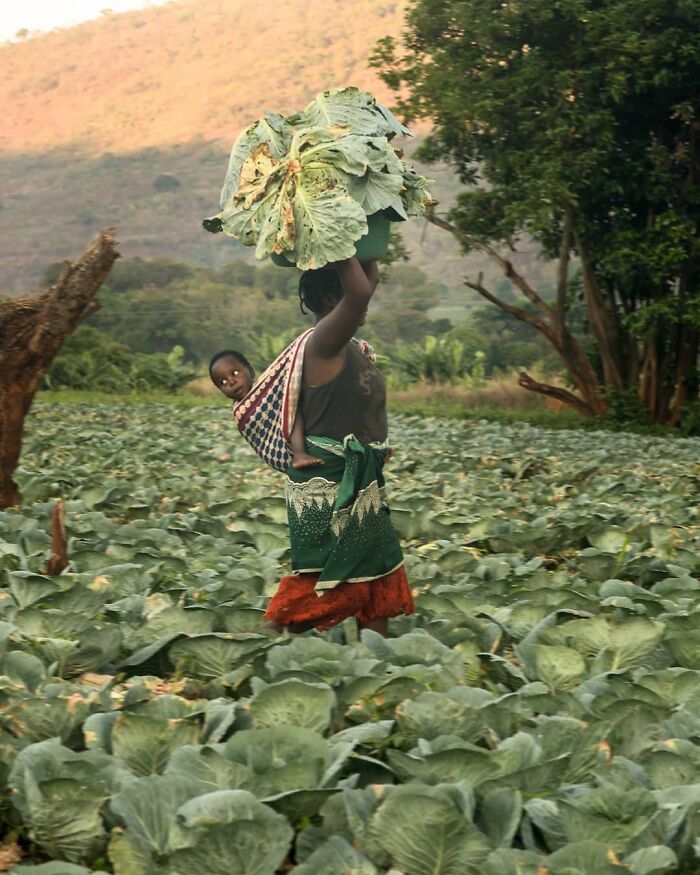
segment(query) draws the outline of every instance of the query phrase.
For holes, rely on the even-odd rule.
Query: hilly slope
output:
[[[165,147],[198,139],[231,141],[241,128],[255,120],[267,104],[282,112],[300,108],[319,90],[353,84],[373,91],[381,99],[390,99],[387,91],[367,65],[367,57],[378,37],[400,33],[405,2],[398,0],[174,0],[164,6],[114,15],[18,43],[0,45],[0,148],[5,152],[42,152],[60,145],[71,145],[92,153],[137,151],[147,147]]]
[[[284,112],[301,108],[320,90],[351,85],[366,89],[390,104],[393,98],[366,61],[378,38],[401,33],[405,0],[175,0],[163,6],[116,15],[0,47],[0,293],[15,294],[35,289],[47,264],[76,255],[99,228],[115,224],[123,256],[163,256],[215,267],[232,258],[252,259],[252,251],[201,229],[201,218],[216,211],[230,147],[238,132],[269,108]],[[482,260],[462,258],[456,243],[446,234],[413,219],[402,228],[413,262],[452,290],[452,299],[463,297],[462,274],[485,269],[487,279],[498,279]],[[447,167],[422,170],[437,179],[435,189],[444,209],[451,203],[459,186]],[[164,191],[157,179],[168,173],[171,187]]]

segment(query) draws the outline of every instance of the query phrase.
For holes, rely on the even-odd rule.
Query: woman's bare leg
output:
[[[295,634],[307,631],[314,627],[314,622],[308,622],[283,624],[276,621],[269,621],[264,624],[266,628],[270,628],[280,633],[287,631]]]
[[[359,619],[357,620],[358,632],[365,628],[373,630],[384,637],[388,637],[388,618],[384,617],[378,617],[366,620],[362,623]]]

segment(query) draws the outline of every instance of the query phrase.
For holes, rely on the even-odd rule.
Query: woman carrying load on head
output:
[[[363,322],[379,278],[376,260],[362,264],[354,257],[323,270],[307,271],[300,280],[300,305],[313,313],[316,321],[304,344],[302,377],[298,408],[303,422],[307,453],[322,460],[323,465],[287,470],[287,495],[292,574],[283,578],[264,616],[279,627],[297,631],[314,626],[325,630],[348,617],[356,616],[360,628],[369,628],[386,635],[389,617],[413,613],[414,607],[403,564],[403,556],[386,504],[382,469],[388,455],[385,383],[364,348],[352,338]]]
[[[317,465],[301,468],[287,467],[287,498],[291,548],[291,574],[283,577],[264,617],[276,628],[297,632],[314,627],[324,630],[354,615],[359,626],[387,635],[388,618],[415,611],[403,564],[403,556],[386,504],[382,469],[389,453],[387,445],[386,391],[383,379],[372,362],[367,346],[352,339],[362,323],[379,278],[376,261],[362,264],[354,257],[321,270],[307,271],[300,280],[300,304],[315,315],[315,324],[284,352],[285,389],[281,415],[286,424],[287,440],[298,412],[303,422],[306,452],[320,461]],[[239,428],[255,449],[255,442],[247,432],[245,420],[254,408],[259,420],[265,421],[255,391],[266,392],[264,374],[244,401],[233,409]]]

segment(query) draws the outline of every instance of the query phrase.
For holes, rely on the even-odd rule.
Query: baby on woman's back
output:
[[[250,391],[253,385],[255,374],[253,367],[242,353],[234,350],[222,350],[214,355],[210,362],[209,371],[212,382],[226,397],[236,402],[241,401]],[[323,461],[312,456],[306,452],[305,447],[304,423],[301,414],[297,410],[290,438],[290,445],[293,458],[292,467],[298,469],[323,464]]]

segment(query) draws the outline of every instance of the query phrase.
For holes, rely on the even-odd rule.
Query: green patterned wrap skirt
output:
[[[318,595],[342,582],[351,583],[369,581],[390,573],[403,564],[403,556],[386,501],[383,468],[388,452],[385,444],[364,445],[350,435],[341,442],[328,438],[309,435],[305,441],[307,453],[324,461],[322,465],[299,469],[287,468],[287,500],[291,547],[291,567],[294,574],[319,573],[315,589]]]

